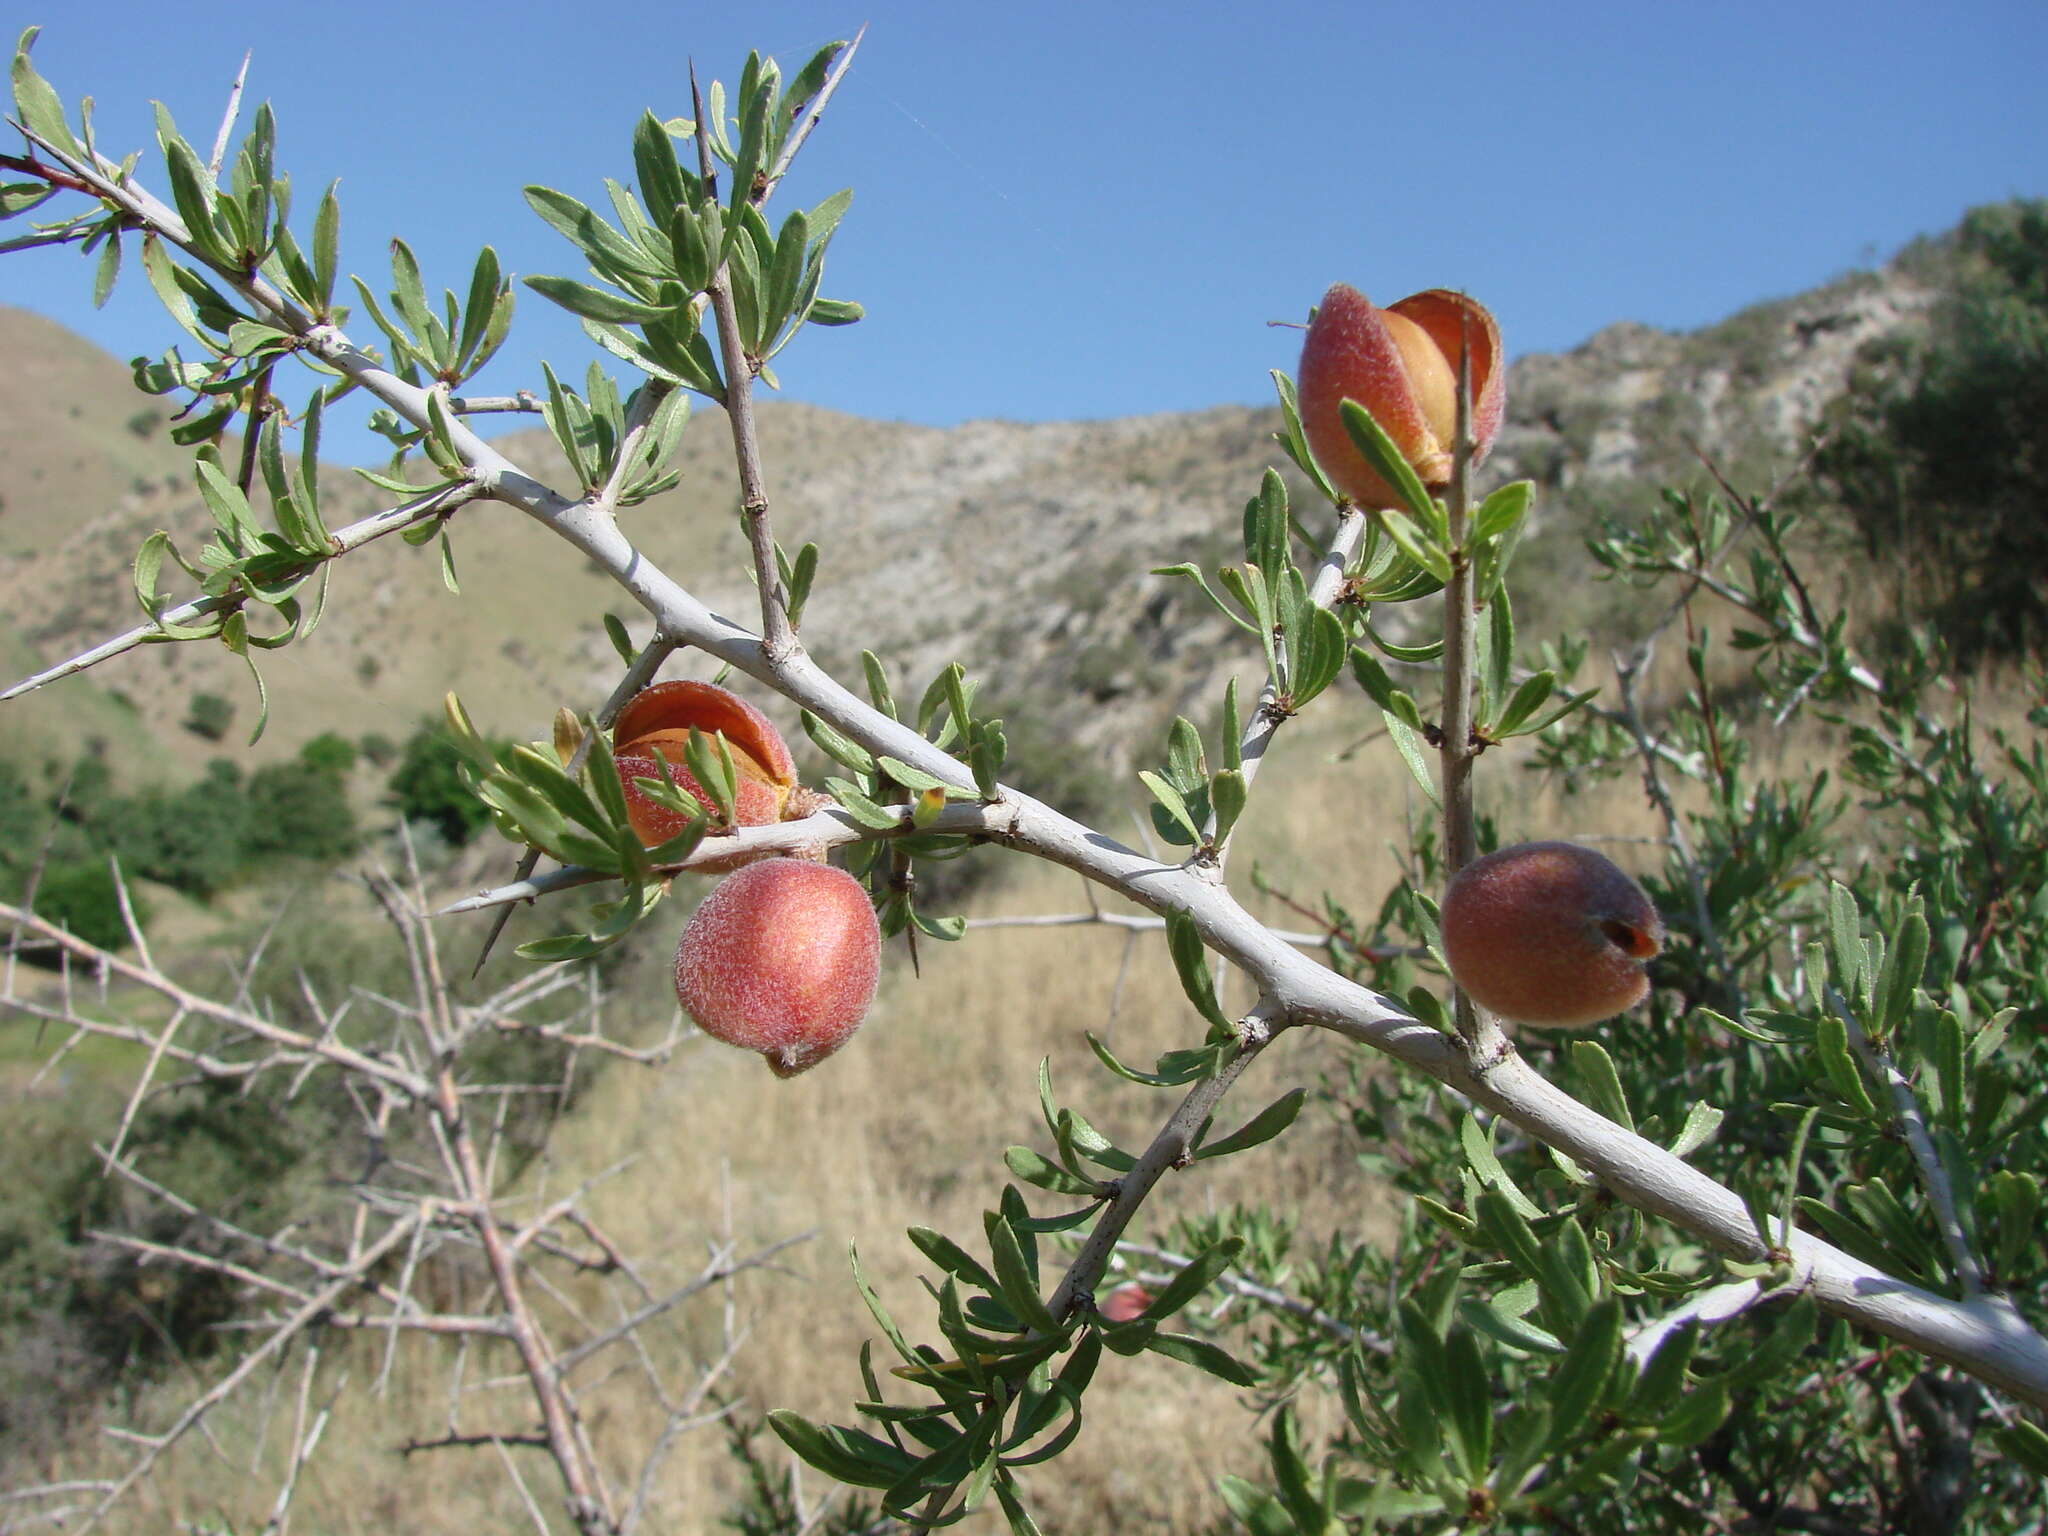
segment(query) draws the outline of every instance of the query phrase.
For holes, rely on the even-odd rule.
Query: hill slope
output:
[[[806,637],[827,663],[844,667],[871,645],[913,689],[956,656],[1002,701],[1029,703],[1053,732],[1106,750],[1152,735],[1172,711],[1200,709],[1222,667],[1242,659],[1220,622],[1182,585],[1144,574],[1153,566],[1230,553],[1241,505],[1271,462],[1277,410],[1237,407],[1108,421],[922,428],[769,400],[761,415],[775,526],[787,547],[814,538],[825,552]],[[1691,336],[1616,324],[1568,354],[1524,356],[1510,370],[1509,417],[1486,476],[1535,478],[1552,575],[1576,574],[1573,533],[1590,515],[1651,493],[1661,478],[1698,479],[1693,442],[1745,482],[1759,485],[1796,461],[1802,437],[1841,388],[1857,348],[1923,313],[1932,291],[1897,265],[1754,308]],[[319,633],[265,664],[281,683],[262,755],[285,751],[324,729],[403,736],[453,685],[488,729],[538,735],[557,704],[590,707],[617,670],[600,619],[625,601],[591,571],[559,562],[549,534],[506,509],[482,504],[453,524],[463,600],[444,592],[431,554],[388,540],[343,562]],[[207,523],[163,429],[163,405],[131,391],[124,367],[43,318],[0,308],[0,431],[0,657],[17,677],[135,622],[125,571],[141,538],[161,526],[193,550]],[[177,728],[195,691],[235,698],[245,727],[256,707],[241,663],[211,644],[151,647],[103,669],[90,681],[125,698],[111,709],[73,681],[67,710],[22,709],[12,748],[106,731],[126,718],[190,768],[220,749]],[[725,422],[710,408],[685,433],[680,488],[627,514],[629,530],[653,558],[726,612],[752,610]],[[377,508],[382,494],[338,471],[328,491],[331,526]],[[545,433],[522,432],[505,447],[546,476],[560,467]]]

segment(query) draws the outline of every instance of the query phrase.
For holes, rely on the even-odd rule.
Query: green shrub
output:
[[[2048,200],[2023,200],[1971,210],[1956,235],[1945,292],[1923,340],[1881,342],[1866,353],[1833,419],[1831,440],[1816,462],[1821,483],[1852,512],[1872,550],[1899,557],[1906,602],[1925,606],[1965,662],[1977,654],[2039,651],[2048,641],[2048,593],[2038,575],[2048,561]]]
[[[488,822],[488,812],[466,783],[461,771],[462,753],[437,725],[423,724],[405,743],[398,766],[388,779],[389,796],[406,820],[428,823],[452,846],[465,846]]]
[[[242,867],[251,821],[238,767],[216,758],[200,781],[182,790],[149,789],[136,796],[104,803],[88,823],[100,843],[118,853],[127,870],[202,898],[211,897],[230,883]]]
[[[344,781],[340,773],[300,761],[264,766],[250,776],[246,793],[247,819],[242,852],[245,862],[283,855],[332,862],[352,854],[361,840]]]
[[[128,931],[122,915],[112,870],[104,858],[54,862],[45,867],[35,889],[33,908],[39,915],[59,924],[78,937],[103,948],[118,950],[128,944]],[[149,913],[147,904],[131,891],[137,924],[146,924]]]
[[[209,741],[220,741],[225,735],[236,711],[233,703],[222,696],[209,692],[199,692],[194,694],[188,706],[187,718],[181,723],[185,729]]]
[[[358,760],[357,745],[335,732],[328,731],[309,739],[300,749],[299,760],[306,765],[341,776],[352,772]],[[365,748],[370,739],[365,737]]]

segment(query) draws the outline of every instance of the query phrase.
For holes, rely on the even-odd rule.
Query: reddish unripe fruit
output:
[[[1369,464],[1342,424],[1341,405],[1348,398],[1367,409],[1427,487],[1440,488],[1450,483],[1456,422],[1458,357],[1468,347],[1474,463],[1483,460],[1498,431],[1505,406],[1498,328],[1489,311],[1468,297],[1445,290],[1428,290],[1380,310],[1353,287],[1339,283],[1327,291],[1307,330],[1298,372],[1297,401],[1306,438],[1316,461],[1335,488],[1363,509],[1382,509],[1400,506],[1400,499]]]
[[[1469,863],[1448,883],[1441,909],[1442,942],[1452,977],[1475,1003],[1503,1017],[1534,1025],[1576,1027],[1602,1020],[1637,1004],[1648,992],[1645,963],[1661,951],[1664,924],[1640,885],[1597,852],[1566,842],[1532,842],[1506,848]]]
[[[662,767],[655,757],[636,753],[617,757],[615,763],[624,787],[629,821],[644,845],[651,848],[681,833],[689,818],[651,799],[634,781],[641,778],[662,781]],[[736,820],[740,826],[769,825],[779,821],[784,797],[772,787],[741,773],[737,779],[735,797]],[[676,760],[669,759],[669,776],[678,791],[708,807],[711,802],[691,773]]]
[[[706,1033],[721,1041],[762,1054],[777,1077],[789,1077],[810,1068],[843,1045],[861,1023],[878,984],[880,936],[874,909],[858,880],[832,866],[779,856],[747,865],[715,886],[685,927],[676,955],[675,980],[681,1005]]]
[[[1152,1304],[1154,1297],[1146,1287],[1136,1282],[1127,1282],[1111,1292],[1098,1303],[1097,1311],[1104,1321],[1113,1324],[1121,1324],[1135,1320]]]
[[[807,810],[811,796],[800,793],[791,752],[772,722],[754,706],[728,690],[705,682],[677,680],[656,684],[638,693],[623,709],[613,727],[615,761],[624,790],[629,822],[645,846],[654,847],[679,833],[688,819],[654,801],[635,783],[636,778],[662,779],[658,758],[667,763],[676,788],[708,807],[710,800],[685,766],[687,742],[693,729],[708,741],[714,735],[724,736],[736,772],[735,817],[740,826],[773,825],[800,803]],[[734,868],[744,859],[737,857],[700,866],[708,873]]]

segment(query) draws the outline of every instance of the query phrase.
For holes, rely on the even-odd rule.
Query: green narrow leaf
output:
[[[1540,1208],[1524,1193],[1499,1161],[1493,1146],[1493,1130],[1481,1127],[1476,1118],[1468,1112],[1460,1122],[1461,1148],[1470,1167],[1482,1182],[1505,1197],[1524,1220],[1535,1220],[1543,1214]]]
[[[338,240],[339,208],[336,190],[339,182],[330,182],[316,211],[314,230],[313,268],[316,290],[313,302],[323,314],[331,308],[338,267]]]
[[[865,749],[807,709],[801,713],[801,723],[807,735],[819,749],[844,766],[862,774],[873,774],[877,768],[874,757]]]
[[[643,325],[663,318],[669,313],[666,309],[626,298],[569,278],[538,275],[524,278],[526,285],[547,299],[581,318],[618,325]]]
[[[1684,1448],[1700,1444],[1716,1431],[1727,1417],[1730,1405],[1727,1386],[1716,1378],[1703,1383],[1685,1397],[1656,1425],[1656,1438],[1660,1444]]]
[[[1542,1245],[1527,1221],[1513,1203],[1500,1190],[1488,1188],[1473,1202],[1480,1229],[1494,1245],[1502,1250],[1521,1272],[1533,1279],[1543,1274]]]
[[[1243,1478],[1227,1474],[1218,1480],[1217,1487],[1223,1501],[1250,1536],[1299,1536],[1299,1530],[1292,1514],[1277,1497]]]
[[[856,785],[842,778],[828,777],[824,784],[827,790],[857,823],[872,830],[886,830],[898,828],[902,822],[901,809],[882,806],[872,799]]]
[[[1309,449],[1300,417],[1296,387],[1292,379],[1281,370],[1268,370],[1276,388],[1283,419],[1283,431],[1274,435],[1292,461],[1306,474],[1325,499],[1334,504],[1341,498],[1315,461]]]
[[[246,496],[238,485],[230,479],[208,458],[195,459],[196,481],[227,547],[238,556],[259,539],[260,534]]]
[[[1398,494],[1408,509],[1427,526],[1433,518],[1433,500],[1406,458],[1365,407],[1354,400],[1346,400],[1341,404],[1340,415],[1346,432],[1382,480]]]
[[[1556,681],[1554,674],[1546,670],[1535,673],[1520,684],[1502,709],[1497,720],[1485,729],[1488,736],[1495,740],[1504,740],[1522,732],[1522,728],[1533,718],[1555,691]]]
[[[1854,997],[1860,988],[1864,958],[1858,909],[1853,895],[1838,882],[1830,882],[1828,915],[1830,950],[1836,984],[1846,996]]]
[[[1384,712],[1397,715],[1413,724],[1420,725],[1420,712],[1412,697],[1397,687],[1380,662],[1361,646],[1350,651],[1350,659],[1354,676],[1365,693]]]
[[[1256,633],[1256,626],[1234,608],[1211,586],[1200,568],[1188,561],[1172,566],[1151,568],[1150,575],[1181,576],[1193,581],[1217,612],[1245,633]]]
[[[1222,715],[1222,738],[1223,770],[1236,772],[1242,769],[1242,746],[1243,728],[1240,720],[1238,679],[1233,675],[1226,684]]]
[[[1235,1262],[1245,1245],[1244,1238],[1234,1235],[1211,1246],[1182,1268],[1140,1315],[1155,1323],[1163,1322],[1188,1305]]]
[[[1276,1485],[1296,1536],[1320,1536],[1330,1528],[1330,1517],[1296,1441],[1292,1404],[1286,1404],[1277,1412],[1269,1442],[1269,1449]]]
[[[133,586],[139,605],[146,616],[156,621],[164,600],[157,592],[157,580],[165,555],[169,551],[170,537],[167,531],[157,530],[147,536],[138,550],[133,567]]]
[[[1619,1300],[1609,1295],[1586,1311],[1565,1355],[1551,1373],[1546,1387],[1550,1412],[1549,1448],[1554,1452],[1567,1446],[1602,1404],[1605,1391],[1623,1351],[1622,1318]]]
[[[859,1487],[889,1488],[914,1465],[912,1460],[887,1442],[844,1427],[818,1426],[792,1410],[773,1410],[766,1416],[770,1426],[795,1455],[833,1480]]]
[[[444,520],[439,523],[440,535],[439,539],[440,571],[444,585],[450,593],[459,596],[460,590],[455,565],[451,539],[448,530],[448,523]]]
[[[1995,1227],[1997,1246],[1992,1256],[1993,1272],[2004,1277],[2017,1273],[2022,1255],[2034,1239],[2041,1200],[2040,1182],[2034,1174],[2008,1169],[1995,1171],[1985,1182],[1984,1188],[1996,1217]]]
[[[1914,897],[1894,934],[1879,987],[1881,1006],[1879,1028],[1889,1036],[1910,1018],[1914,996],[1924,975],[1930,944],[1930,932],[1920,900]],[[1958,1075],[1945,1078],[1949,1092],[1959,1100],[1963,1079]]]
[[[1511,604],[1507,594],[1503,591],[1486,604],[1486,623],[1479,629],[1481,712],[1482,719],[1494,718],[1508,695],[1515,645],[1515,631]]]
[[[1496,1304],[1473,1298],[1462,1298],[1458,1304],[1458,1316],[1469,1327],[1515,1349],[1531,1354],[1562,1355],[1567,1347],[1557,1336]],[[1533,1303],[1533,1287],[1524,1282],[1511,1289],[1515,1292],[1528,1292]],[[1469,1229],[1460,1239],[1469,1241]]]
[[[944,780],[888,755],[880,755],[875,758],[876,766],[892,781],[919,794],[933,790],[945,791],[950,788]]]
[[[864,650],[861,655],[867,686],[871,700],[876,708],[893,719],[900,718],[882,663],[873,652]]]
[[[1475,545],[1501,537],[1521,523],[1532,501],[1534,489],[1533,481],[1522,480],[1501,486],[1488,495],[1474,513],[1472,523],[1472,540]]]
[[[1892,1252],[1883,1241],[1856,1219],[1812,1197],[1798,1196],[1794,1202],[1795,1208],[1833,1243],[1863,1261],[1886,1271],[1911,1270],[1915,1267],[1904,1258]]]
[[[1709,1141],[1718,1129],[1723,1119],[1723,1111],[1702,1101],[1691,1106],[1679,1134],[1671,1144],[1670,1149],[1677,1157],[1687,1157]]]
[[[1159,828],[1170,841],[1184,845],[1199,845],[1202,840],[1201,828],[1180,792],[1164,778],[1147,770],[1140,770],[1138,776],[1150,791],[1167,819]]]
[[[1265,572],[1278,572],[1291,565],[1289,514],[1286,487],[1278,472],[1269,467],[1265,470],[1258,493],[1247,502],[1243,519],[1244,559]]]
[[[630,666],[637,657],[638,651],[632,642],[624,621],[615,614],[608,612],[603,616],[603,627],[610,642],[623,663]]]
[[[1234,1027],[1221,1010],[1208,964],[1208,952],[1191,917],[1176,910],[1165,917],[1169,949],[1184,991],[1201,1016],[1220,1030]]]
[[[71,132],[61,100],[51,86],[33,68],[28,55],[41,29],[33,26],[25,29],[19,39],[11,70],[13,98],[16,112],[24,126],[64,154],[81,161],[88,159]]]
[[[1689,1322],[1669,1330],[1641,1371],[1627,1401],[1626,1412],[1630,1418],[1652,1423],[1662,1420],[1674,1410],[1684,1389],[1686,1375],[1697,1346],[1700,1330],[1696,1324]]]
[[[1014,1145],[1005,1150],[1004,1161],[1010,1171],[1025,1182],[1050,1191],[1085,1198],[1099,1198],[1103,1193],[1103,1187],[1099,1182],[1070,1172],[1029,1147]]]
[[[1018,1318],[1040,1333],[1055,1334],[1061,1332],[1061,1326],[1048,1309],[1039,1293],[1035,1269],[1011,1224],[998,1211],[985,1214],[985,1227],[990,1246],[1000,1297]]]
[[[1306,1097],[1306,1088],[1295,1088],[1274,1101],[1231,1135],[1203,1144],[1195,1154],[1197,1161],[1230,1155],[1271,1140],[1287,1129],[1298,1115]]]
[[[1432,805],[1440,805],[1439,793],[1430,772],[1425,755],[1425,743],[1416,729],[1393,713],[1383,710],[1382,715],[1390,736],[1411,775]]]
[[[1211,807],[1216,823],[1216,840],[1227,840],[1248,803],[1248,787],[1243,772],[1236,768],[1226,768],[1216,773],[1210,782],[1209,794]]]
[[[104,242],[96,268],[93,292],[94,308],[103,308],[115,286],[121,264],[122,246],[120,232],[114,231]]]
[[[993,1276],[963,1248],[949,1238],[928,1227],[914,1226],[907,1230],[911,1242],[944,1271],[967,1284],[992,1293],[998,1289]]]
[[[1209,1341],[1191,1336],[1161,1332],[1154,1334],[1144,1347],[1151,1351],[1196,1367],[1234,1385],[1248,1388],[1257,1386],[1262,1379],[1260,1372]]]
[[[1624,1089],[1612,1058],[1597,1041],[1582,1040],[1573,1043],[1571,1050],[1572,1063],[1585,1090],[1587,1102],[1600,1114],[1631,1132],[1635,1131],[1635,1123],[1629,1110]]]
[[[1994,1431],[1994,1437],[2004,1451],[2036,1477],[2048,1478],[2048,1433],[2029,1420],[2015,1416],[2011,1421]]]
[[[477,356],[485,341],[500,289],[500,268],[494,248],[486,244],[480,250],[473,268],[471,282],[462,313],[462,327],[456,347],[457,367],[466,371],[474,367]]]
[[[1343,669],[1349,646],[1342,620],[1328,609],[1313,609],[1300,633],[1301,647],[1289,685],[1294,708],[1299,709],[1327,689]]]
[[[1877,1106],[1865,1086],[1862,1075],[1848,1045],[1847,1029],[1843,1021],[1831,1012],[1824,1012],[1815,1019],[1814,1053],[1827,1083],[1858,1115],[1873,1119],[1879,1118]]]

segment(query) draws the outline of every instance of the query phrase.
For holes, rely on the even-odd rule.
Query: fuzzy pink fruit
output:
[[[789,1077],[810,1068],[841,1047],[860,1025],[878,984],[880,936],[874,909],[859,881],[833,866],[779,856],[750,864],[718,883],[686,925],[676,955],[675,980],[680,1004],[709,1036],[762,1055],[778,1077]]]
[[[1298,371],[1297,399],[1305,435],[1314,458],[1334,487],[1363,509],[1398,507],[1401,501],[1360,452],[1342,423],[1341,404],[1350,398],[1368,410],[1428,488],[1449,485],[1456,420],[1458,357],[1468,347],[1474,463],[1483,459],[1499,429],[1505,404],[1498,328],[1489,311],[1466,296],[1446,290],[1427,290],[1381,310],[1348,284],[1329,288],[1307,329]]]
[[[1441,909],[1443,947],[1453,979],[1478,1005],[1507,1018],[1534,1025],[1577,1027],[1604,1019],[1637,1004],[1648,992],[1645,963],[1661,951],[1664,932],[1661,918],[1640,885],[1603,855],[1567,842],[1532,842],[1505,848],[1467,864],[1448,884]]]

